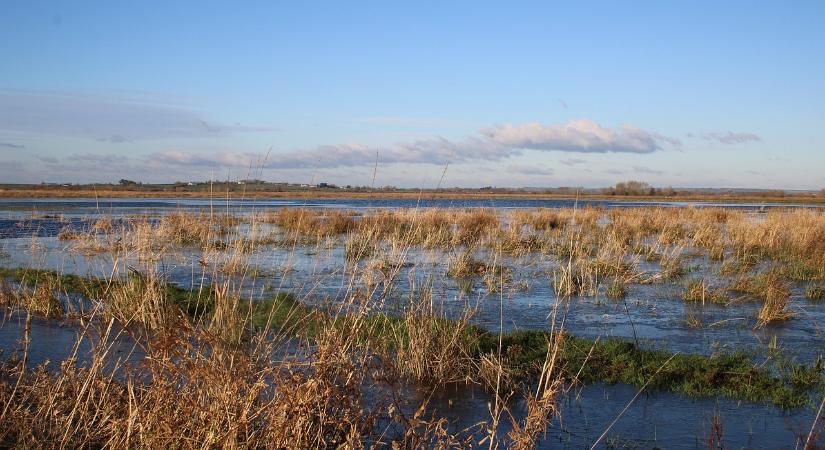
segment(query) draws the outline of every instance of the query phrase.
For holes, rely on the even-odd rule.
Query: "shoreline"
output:
[[[432,191],[358,192],[348,191],[342,192],[318,189],[313,189],[290,191],[230,191],[214,192],[186,191],[138,190],[44,189],[0,189],[0,199],[122,199],[135,198],[168,199],[303,199],[369,199],[376,200],[411,199],[434,200],[498,200],[521,201],[549,200],[568,201],[599,201],[661,203],[684,202],[762,204],[812,205],[825,206],[825,196],[796,196],[776,197],[711,195],[647,196],[635,196],[592,194],[578,195],[539,193],[477,193],[446,191]]]

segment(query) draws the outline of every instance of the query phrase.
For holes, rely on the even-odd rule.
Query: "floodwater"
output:
[[[712,279],[718,272],[718,263],[699,257],[689,260],[690,273],[679,282],[629,286],[625,302],[606,301],[603,297],[577,298],[563,304],[566,332],[583,337],[617,337],[637,340],[645,347],[676,352],[710,354],[721,351],[744,350],[756,359],[766,358],[770,347],[782,349],[784,355],[807,364],[825,354],[825,302],[809,302],[804,299],[804,284],[792,285],[794,319],[759,329],[754,327],[759,304],[746,302],[731,307],[690,305],[680,299],[688,279]],[[146,215],[152,217],[179,210],[199,211],[211,209],[241,215],[287,206],[301,206],[365,211],[382,208],[425,207],[557,208],[574,206],[576,202],[556,200],[461,201],[447,200],[258,200],[250,201],[123,199],[87,200],[0,200],[0,266],[42,268],[83,275],[104,276],[140,262],[112,259],[110,255],[70,251],[71,242],[59,241],[56,235],[65,228],[82,230],[98,216],[115,217]],[[730,448],[795,448],[797,434],[807,433],[815,412],[809,407],[784,412],[772,406],[725,399],[691,399],[665,392],[647,392],[637,398],[602,440],[602,448],[705,448],[712,415],[719,415],[724,428],[724,443]],[[456,280],[445,276],[447,260],[456,255],[438,250],[416,250],[404,255],[404,265],[382,307],[390,311],[400,306],[406,293],[415,286],[430,285],[446,314],[457,314],[469,305],[478,308],[472,320],[492,330],[549,329],[551,311],[558,301],[551,285],[555,260],[539,254],[503,259],[502,264],[514,269],[510,288],[490,294],[479,279]],[[281,289],[290,291],[306,301],[327,305],[344,300],[352,289],[341,245],[288,248],[273,246],[260,248],[248,258],[258,276],[243,281],[245,294],[256,299]],[[566,393],[561,403],[561,418],[555,421],[541,443],[542,448],[589,448],[637,394],[633,386],[594,384]],[[442,389],[429,401],[432,407],[453,420],[457,430],[489,418],[489,398],[482,390],[462,385]],[[32,321],[30,354],[34,362],[50,361],[55,364],[69,355],[78,330],[72,326],[41,320]],[[158,262],[161,272],[171,281],[186,288],[211,282],[212,271],[201,268],[198,250],[182,248]],[[12,315],[1,320],[0,347],[7,358],[20,344],[24,327],[21,317]],[[675,202],[656,203],[589,201],[577,204],[603,207],[686,206]],[[779,205],[713,205],[758,211]],[[117,347],[131,358],[139,358],[127,338]],[[687,315],[698,318],[702,326],[688,326]]]

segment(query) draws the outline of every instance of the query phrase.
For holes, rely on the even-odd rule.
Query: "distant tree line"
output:
[[[645,182],[632,180],[631,181],[619,182],[615,186],[607,188],[603,191],[606,195],[625,196],[675,196],[679,193],[671,187],[658,189]]]

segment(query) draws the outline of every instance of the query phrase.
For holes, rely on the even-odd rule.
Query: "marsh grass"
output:
[[[500,277],[509,277],[512,271],[510,268],[502,266],[494,259],[491,261],[482,261],[475,258],[474,253],[472,249],[465,249],[450,259],[447,268],[447,275],[456,278],[464,278],[474,276],[491,277],[495,278]]]
[[[45,318],[60,319],[65,313],[63,305],[58,296],[60,295],[60,286],[57,277],[44,277],[42,281],[33,285],[23,282],[19,289],[13,288],[5,278],[0,278],[0,305],[9,308],[19,308]]]
[[[724,306],[728,305],[730,301],[724,289],[712,289],[705,280],[694,280],[689,282],[683,295],[683,299],[687,302],[693,302],[702,304],[711,303]]]
[[[605,296],[609,299],[614,300],[623,300],[627,295],[627,290],[626,286],[622,281],[618,280],[614,280],[608,287],[605,292]]]
[[[145,273],[133,271],[123,280],[116,280],[108,286],[108,300],[105,304],[105,313],[124,324],[137,323],[149,331],[167,328],[175,318],[166,289],[167,284],[156,271],[152,270]]]
[[[805,292],[805,298],[812,301],[821,301],[825,300],[825,284],[812,284],[814,283],[808,285]]]
[[[206,246],[212,243],[216,238],[228,234],[240,221],[236,217],[226,214],[209,214],[201,212],[196,214],[184,213],[175,213],[163,215],[157,225],[156,235],[166,241],[181,245],[187,245]]]
[[[535,231],[541,231],[546,232],[548,231],[559,230],[567,226],[568,222],[557,211],[543,208],[539,208],[534,210],[519,210],[513,213],[511,224],[518,228],[525,226],[529,226]]]
[[[763,326],[769,323],[779,321],[784,321],[793,317],[796,314],[790,310],[790,292],[786,282],[782,280],[775,270],[765,274],[760,283],[763,287],[762,294],[764,301],[763,306],[759,312],[757,326]]]
[[[130,333],[146,356],[137,367],[125,366],[104,339],[94,339],[93,359],[80,365],[75,358],[57,366],[32,367],[13,359],[0,366],[0,442],[3,446],[100,447],[222,447],[351,448],[391,446],[398,448],[447,448],[473,444],[504,448],[532,448],[559,412],[557,402],[566,385],[599,381],[662,389],[688,396],[721,396],[793,408],[807,403],[809,392],[820,386],[821,368],[793,364],[781,370],[757,364],[743,354],[686,355],[642,348],[635,341],[580,339],[556,328],[559,310],[579,296],[597,295],[606,280],[605,296],[621,300],[629,286],[648,280],[675,280],[687,273],[683,253],[704,255],[715,264],[735,266],[733,288],[765,302],[757,320],[759,325],[791,318],[788,279],[817,279],[812,267],[821,267],[822,216],[811,213],[778,212],[759,222],[739,212],[685,208],[648,208],[606,212],[598,208],[518,211],[509,216],[493,210],[400,209],[359,216],[349,212],[288,208],[240,219],[228,214],[182,213],[157,219],[133,218],[124,224],[101,220],[88,235],[73,236],[69,244],[112,253],[113,261],[138,260],[137,272],[90,278],[35,271],[5,270],[0,292],[2,304],[48,318],[57,318],[47,298],[21,293],[76,293],[94,301],[94,308],[79,315],[84,331],[110,337],[114,328]],[[552,261],[553,286],[558,298],[548,330],[491,332],[473,324],[475,305],[448,310],[440,293],[410,277],[400,310],[388,315],[383,308],[411,249],[432,251],[434,260],[453,254],[447,268],[449,276],[481,279],[504,302],[504,289],[515,270],[502,265],[502,257]],[[270,295],[255,300],[240,287],[259,276],[248,262],[265,244],[324,252],[344,245],[344,265],[326,279],[311,280],[302,294],[274,287]],[[453,430],[447,418],[430,413],[425,400],[410,410],[399,403],[399,386],[411,384],[426,392],[456,382],[479,383],[491,393],[490,420],[473,430]],[[181,245],[202,252],[203,270],[212,283],[183,289],[172,285],[158,262]],[[686,302],[722,302],[722,295],[703,281],[687,285]],[[308,293],[331,278],[347,292],[333,304],[320,303]],[[639,271],[640,260],[660,261],[652,277]],[[518,417],[508,409],[516,399],[524,402],[528,414]],[[767,261],[775,270],[751,275],[749,271]],[[511,432],[498,435],[500,420],[510,418]],[[239,223],[249,221],[250,235],[237,236]],[[259,236],[259,220],[278,233]],[[427,270],[424,265],[409,267],[410,272]],[[288,273],[286,261],[277,275]]]
[[[685,323],[688,327],[693,328],[701,328],[703,325],[703,317],[701,309],[697,308],[686,308],[685,313]]]
[[[476,352],[477,343],[473,334],[469,332],[469,316],[473,310],[465,311],[465,316],[456,321],[447,320],[437,310],[430,295],[424,295],[423,299],[410,305],[400,321],[392,330],[392,345],[395,351],[395,363],[401,374],[415,380],[433,385],[439,385],[449,382],[466,381],[474,371],[474,362],[472,357]]]
[[[3,366],[0,386],[7,407],[1,420],[0,441],[8,445],[59,447],[134,447],[167,448],[193,443],[219,447],[285,447],[294,448],[358,446],[373,423],[370,410],[364,410],[360,394],[364,373],[360,361],[332,353],[328,341],[321,341],[310,365],[292,364],[269,365],[253,354],[228,348],[195,329],[182,328],[161,337],[148,347],[149,354],[137,373],[125,372],[126,381],[119,381],[105,369],[108,348],[100,348],[90,363],[80,368],[68,359],[56,372],[44,369],[26,370],[21,365],[10,363]],[[7,381],[18,380],[22,390]],[[140,379],[152,379],[150,384]]]

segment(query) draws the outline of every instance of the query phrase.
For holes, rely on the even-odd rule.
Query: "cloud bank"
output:
[[[678,140],[627,125],[615,130],[606,128],[590,120],[578,120],[562,124],[550,124],[530,123],[519,125],[508,124],[482,129],[475,135],[456,141],[440,137],[403,142],[385,146],[368,146],[357,144],[328,145],[310,149],[272,154],[266,157],[260,153],[240,152],[223,152],[207,154],[170,150],[154,153],[149,157],[152,162],[170,165],[203,166],[257,167],[283,169],[351,167],[379,164],[440,164],[476,161],[497,161],[520,155],[526,150],[549,152],[553,151],[577,153],[624,153],[645,154],[663,150],[665,145],[679,146]]]

